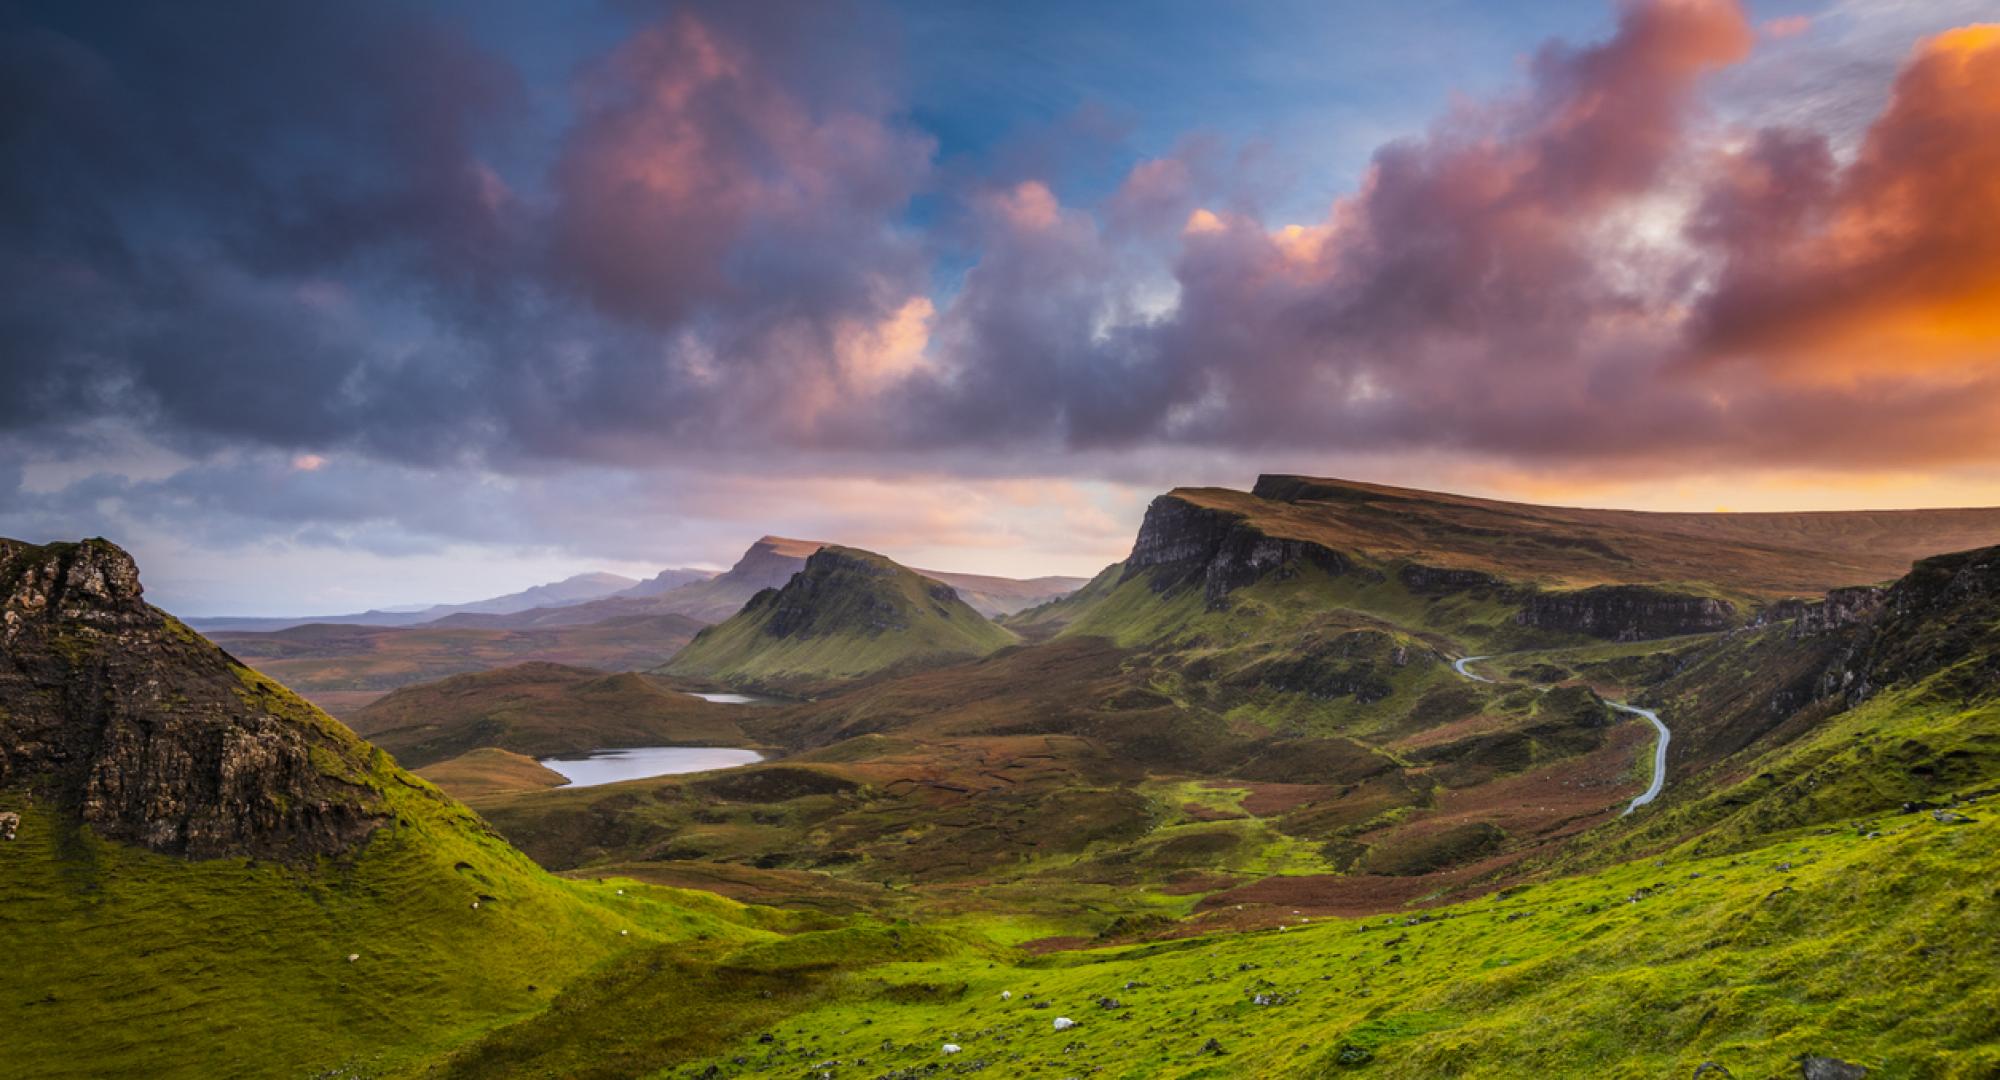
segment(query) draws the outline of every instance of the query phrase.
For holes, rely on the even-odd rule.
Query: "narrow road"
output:
[[[1456,672],[1465,678],[1479,682],[1490,683],[1495,681],[1470,671],[1466,665],[1490,657],[1484,656],[1467,656],[1454,661],[1453,665]]]
[[[1660,793],[1663,788],[1666,774],[1667,756],[1671,733],[1655,711],[1618,702],[1608,702],[1614,709],[1643,717],[1657,729],[1659,736],[1655,751],[1653,774],[1649,788],[1631,802],[1621,816],[1630,814],[1641,806],[1651,803]]]
[[[1667,754],[1672,734],[1655,711],[1615,701],[1606,701],[1615,710],[1642,717],[1651,723],[1658,732],[1651,783],[1646,791],[1632,800],[1621,816],[1629,815],[1640,807],[1654,801],[1663,789],[1666,775]],[[1467,665],[1492,657],[1488,656],[1466,656],[1452,662],[1455,672],[1465,678],[1477,682],[1492,683],[1496,680],[1472,672]]]

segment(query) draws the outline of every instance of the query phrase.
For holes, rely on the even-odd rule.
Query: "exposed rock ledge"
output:
[[[125,552],[103,539],[41,546],[0,539],[0,786],[33,791],[105,836],[167,852],[202,857],[233,855],[297,858],[346,852],[387,819],[379,792],[367,781],[373,749],[293,696],[249,674],[223,652],[143,601],[137,568]]]
[[[1522,625],[1555,632],[1576,633],[1607,640],[1632,641],[1725,630],[1736,623],[1736,608],[1729,601],[1641,585],[1605,585],[1570,591],[1540,593],[1529,596],[1515,621]]]
[[[1335,575],[1346,572],[1350,563],[1342,554],[1312,542],[1269,537],[1237,513],[1197,506],[1173,494],[1158,496],[1150,505],[1120,580],[1159,569],[1153,580],[1164,586],[1200,582],[1206,604],[1212,609],[1225,608],[1229,594],[1271,572],[1309,564]]]

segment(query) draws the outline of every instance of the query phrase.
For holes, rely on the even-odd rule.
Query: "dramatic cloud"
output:
[[[754,17],[734,5],[611,6],[558,64],[500,30],[389,2],[314,9],[238,3],[94,13],[63,5],[0,12],[0,439],[0,529],[56,531],[195,518],[207,544],[257,534],[386,552],[474,538],[638,558],[581,499],[662,496],[647,477],[707,475],[719,490],[778,475],[877,506],[870,484],[1151,483],[1174,468],[1249,473],[1261,462],[1369,463],[1412,479],[1466,469],[1623,479],[1738,469],[1868,470],[1980,465],[2000,449],[2000,27],[1913,22],[1915,7],[1824,4],[1754,26],[1736,0],[1627,0],[1596,44],[1551,43],[1352,166],[1362,181],[1293,222],[1267,209],[1337,185],[1286,175],[1257,133],[1190,130],[1139,148],[1123,112],[1086,103],[1040,125],[979,125],[911,98],[896,24],[885,9],[805,3]],[[588,526],[524,530],[511,518],[530,506]],[[924,518],[963,539],[993,528]]]

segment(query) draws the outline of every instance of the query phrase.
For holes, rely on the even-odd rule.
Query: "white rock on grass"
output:
[[[1055,1031],[1065,1031],[1077,1026],[1077,1022],[1070,1018],[1066,1017],[1056,1017],[1053,1022],[1053,1027]]]
[[[347,960],[350,964],[358,961],[360,957],[358,953],[352,953],[347,956]]]
[[[942,1047],[942,1052],[948,1055],[960,1053],[962,1048],[958,1045],[953,1043],[945,1043]]]
[[[1012,996],[1011,991],[1003,991],[1000,994],[1000,999],[1003,1001],[1011,1000]]]

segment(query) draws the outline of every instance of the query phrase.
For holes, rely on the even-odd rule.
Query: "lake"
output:
[[[736,704],[766,705],[783,704],[780,699],[763,696],[728,692],[688,692],[693,696],[715,703]]]
[[[760,753],[747,749],[724,747],[636,747],[599,750],[583,758],[557,757],[540,759],[540,764],[566,777],[570,782],[567,787],[578,788],[667,775],[698,772],[750,764],[762,760]]]

